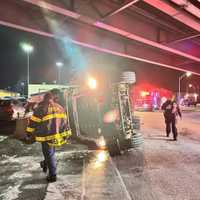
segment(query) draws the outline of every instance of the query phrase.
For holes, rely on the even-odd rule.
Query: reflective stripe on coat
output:
[[[71,131],[69,128],[69,126],[66,113],[63,107],[56,103],[52,103],[45,107],[45,106],[41,104],[38,107],[33,114],[30,119],[30,121],[26,129],[27,135],[29,136],[33,136],[35,137],[35,141],[40,142],[48,142],[49,145],[54,146],[60,146],[66,143],[68,138],[71,136]]]

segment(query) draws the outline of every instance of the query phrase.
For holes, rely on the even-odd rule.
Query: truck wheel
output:
[[[108,150],[111,157],[112,155],[112,157],[117,155],[121,155],[121,149],[119,139],[118,138],[110,142],[110,144],[108,144]]]
[[[135,132],[132,136],[132,146],[133,148],[137,148],[141,147],[144,142],[144,140],[142,134],[138,132]]]

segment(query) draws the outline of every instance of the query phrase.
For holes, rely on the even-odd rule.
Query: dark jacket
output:
[[[168,100],[162,105],[161,109],[164,110],[164,117],[169,119],[172,118],[176,118],[176,117],[178,114],[181,118],[182,116],[180,109],[178,105],[175,101]]]
[[[41,103],[36,109],[30,119],[30,121],[28,125],[26,130],[28,136],[34,136],[36,142],[47,142],[49,145],[54,146],[58,146],[62,145],[66,143],[70,135],[71,137],[71,131],[69,128],[67,117],[66,113],[63,107],[56,103],[51,103],[47,105],[45,105]]]

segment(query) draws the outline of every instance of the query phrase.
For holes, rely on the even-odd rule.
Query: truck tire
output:
[[[142,134],[140,132],[136,132],[132,135],[131,140],[132,138],[132,146],[133,148],[137,148],[141,147],[144,142],[144,140]]]
[[[108,150],[109,153],[111,157],[119,155],[121,155],[121,149],[120,142],[118,138],[115,138],[115,139],[109,142],[107,146]]]

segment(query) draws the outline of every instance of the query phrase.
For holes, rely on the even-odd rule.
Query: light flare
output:
[[[95,79],[91,77],[88,79],[88,85],[90,89],[96,89],[97,85],[97,83],[96,79]]]
[[[101,167],[105,166],[105,162],[107,161],[109,156],[108,157],[108,152],[106,151],[102,151],[98,152],[95,159],[96,159],[94,163],[94,167],[97,168],[103,168]]]
[[[103,121],[106,123],[111,123],[117,121],[119,117],[119,111],[116,109],[109,111],[106,113],[104,115]]]
[[[105,149],[106,147],[106,142],[103,136],[101,136],[98,141],[98,144],[101,149]]]

